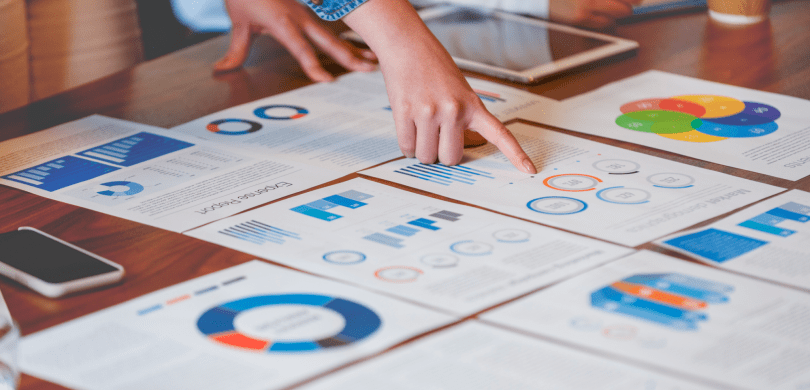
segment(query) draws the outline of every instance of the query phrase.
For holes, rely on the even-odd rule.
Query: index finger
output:
[[[525,173],[532,174],[537,173],[537,169],[531,160],[521,147],[516,139],[506,127],[496,118],[487,111],[477,116],[470,122],[470,128],[476,131],[499,149],[510,161],[519,170]]]

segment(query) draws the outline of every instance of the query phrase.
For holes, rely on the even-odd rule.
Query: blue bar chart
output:
[[[448,166],[441,164],[424,164],[418,163],[394,171],[397,173],[417,178],[446,186],[456,183],[460,184],[473,185],[480,179],[496,179],[488,172],[479,170],[462,165]]]
[[[127,167],[146,161],[180,150],[193,146],[193,144],[186,142],[145,132],[142,132],[137,134],[121,139],[78,153],[79,155]]]
[[[772,209],[753,218],[747,220],[739,224],[739,226],[778,236],[786,237],[796,233],[796,231],[778,226],[783,222],[788,220],[802,223],[806,223],[810,218],[810,206],[803,205],[795,202],[790,202],[778,207]]]
[[[300,240],[301,238],[299,234],[272,226],[255,220],[252,220],[247,222],[241,223],[219,231],[219,233],[230,237],[260,245],[267,243],[283,244],[290,239]]]
[[[374,196],[357,191],[352,190],[330,196],[302,205],[289,209],[295,212],[325,221],[332,221],[343,217],[342,216],[328,211],[338,207],[343,207],[349,209],[357,209],[368,204],[362,201],[366,201]]]
[[[395,226],[385,229],[386,232],[405,237],[411,237],[422,231],[427,231],[431,232],[440,230],[441,228],[435,225],[439,221],[426,218],[418,218],[408,221],[404,224],[399,224]],[[362,237],[367,240],[398,249],[403,248],[405,238],[401,238],[378,232]],[[429,215],[438,219],[450,222],[454,222],[458,221],[462,214],[444,210]]]
[[[89,180],[119,169],[111,166],[71,156],[66,156],[61,158],[47,162],[38,166],[4,176],[3,178],[36,187],[49,192],[55,191],[84,181]]]

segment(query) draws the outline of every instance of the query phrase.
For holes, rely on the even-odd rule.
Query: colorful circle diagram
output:
[[[211,132],[226,135],[241,135],[253,133],[261,129],[262,128],[261,124],[249,120],[229,118],[230,119],[223,119],[214,121],[207,125],[206,129]],[[241,126],[247,125],[246,129],[233,130],[231,129],[225,129],[222,125],[228,123],[238,123],[243,125]]]
[[[287,120],[298,119],[306,116],[309,112],[308,110],[302,107],[290,105],[269,105],[256,108],[253,114],[260,118],[272,120]],[[274,116],[270,113],[276,114]]]
[[[139,193],[143,191],[145,187],[142,185],[134,182],[126,181],[114,181],[112,182],[102,183],[101,186],[113,188],[109,190],[105,190],[97,192],[98,194],[106,196],[125,196],[134,195]]]
[[[198,330],[212,340],[220,344],[256,352],[272,353],[285,352],[313,352],[354,343],[367,337],[379,329],[382,320],[374,311],[358,303],[343,299],[328,296],[309,294],[282,294],[249,297],[225,303],[210,309],[202,314],[197,321]],[[246,315],[256,315],[263,317],[269,315],[263,310],[289,306],[327,312],[342,319],[337,329],[327,329],[329,334],[312,339],[271,339],[265,336],[258,336],[239,329],[240,317]],[[281,320],[269,318],[262,321],[272,324]],[[309,324],[317,329],[320,325],[314,321]],[[327,328],[335,324],[326,324]]]
[[[775,122],[781,115],[780,111],[772,106],[762,103],[743,101],[729,97],[713,95],[681,95],[668,98],[652,98],[627,103],[620,107],[622,114],[616,120],[616,124],[627,129],[642,132],[654,133],[664,137],[676,140],[702,143],[719,141],[731,138],[746,138],[763,136],[774,132],[779,128]]]

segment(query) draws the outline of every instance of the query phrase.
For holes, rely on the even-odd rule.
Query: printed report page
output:
[[[612,83],[591,92],[564,100],[557,105],[539,106],[522,109],[516,117],[571,130],[648,146],[711,162],[794,181],[810,175],[810,124],[806,118],[810,108],[810,101],[783,95],[744,88],[658,71],[648,71],[638,75]]]
[[[639,364],[727,386],[748,389],[804,389],[810,385],[810,295],[791,289],[648,251],[641,251],[486,313],[480,318],[511,328],[554,339],[586,349],[631,360]]]
[[[0,143],[0,155],[6,156],[0,163],[0,184],[52,199],[172,231],[181,232],[338,178],[344,175],[340,172],[318,169],[303,163],[268,157],[159,128],[96,115]]]
[[[500,151],[491,145],[466,150],[464,159],[460,165],[450,167],[439,164],[425,165],[414,159],[401,159],[361,172],[366,175],[413,187],[518,217],[629,246],[636,246],[746,205],[782,191],[780,188],[639,153],[520,123],[507,125],[540,171],[534,176],[518,172]]]
[[[656,244],[694,258],[711,265],[800,288],[810,291],[810,207],[810,193],[798,190],[792,190],[752,206],[705,227],[691,231],[684,232],[659,240]]]
[[[20,367],[25,372],[68,387],[87,389],[170,389],[174,390],[212,388],[251,389],[273,389],[286,387],[312,376],[376,353],[415,336],[454,321],[451,317],[340,283],[273,266],[259,261],[252,261],[188,281],[24,337],[21,343]]]
[[[499,389],[522,390],[550,389],[563,390],[601,389],[610,390],[706,390],[713,388],[593,355],[475,321],[468,321],[398,348],[393,351],[317,380],[300,388],[302,390],[381,390],[464,389],[470,390]]]
[[[468,315],[550,284],[630,253],[630,249],[510,218],[479,209],[438,200],[358,178],[286,199],[191,231],[187,235],[257,256],[292,267],[338,279],[460,315]]]

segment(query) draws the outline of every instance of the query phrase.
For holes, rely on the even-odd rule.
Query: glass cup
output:
[[[0,390],[17,390],[19,383],[18,346],[20,335],[19,327],[14,321],[7,317],[0,317]]]
[[[771,0],[708,0],[709,16],[721,23],[741,25],[756,23],[760,22],[766,19],[770,11],[771,4]]]

